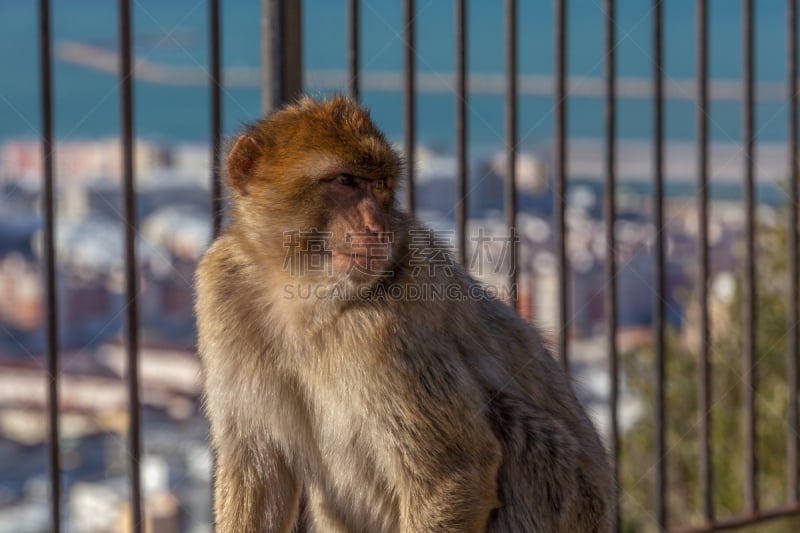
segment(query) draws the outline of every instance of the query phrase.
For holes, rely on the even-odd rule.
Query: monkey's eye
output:
[[[382,190],[386,188],[386,181],[383,179],[378,179],[380,180],[375,180],[373,183],[373,187],[377,190]]]
[[[346,186],[351,187],[356,185],[356,181],[355,177],[351,175],[343,174],[344,175],[339,175],[336,179],[339,184]]]

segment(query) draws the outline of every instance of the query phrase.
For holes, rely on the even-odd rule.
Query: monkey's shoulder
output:
[[[195,312],[197,319],[199,344],[201,352],[216,351],[237,352],[242,359],[247,354],[256,359],[274,351],[275,338],[264,325],[261,318],[270,312],[270,303],[261,290],[263,283],[258,280],[255,266],[248,256],[238,249],[235,239],[223,234],[210,247],[198,265],[195,276],[196,285]]]
[[[196,280],[199,288],[235,279],[247,266],[250,262],[240,250],[235,238],[227,234],[223,234],[214,240],[198,264],[196,272]]]
[[[197,307],[198,312],[209,310],[216,312],[226,309],[235,309],[252,312],[259,310],[252,306],[265,305],[264,290],[269,286],[251,253],[242,248],[241,239],[224,233],[214,241],[198,264],[195,275],[195,284]]]

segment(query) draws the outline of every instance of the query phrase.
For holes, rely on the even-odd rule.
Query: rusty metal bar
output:
[[[752,0],[742,0],[743,34],[743,139],[745,155],[744,181],[745,227],[746,250],[743,292],[743,354],[743,385],[745,448],[745,505],[748,512],[754,513],[758,511],[757,462],[756,388],[757,377],[756,358],[756,324],[757,318],[756,305],[755,224],[754,155],[754,44],[753,21],[754,13]]]
[[[466,0],[455,0],[456,74],[456,104],[456,140],[455,144],[456,156],[456,176],[457,184],[456,221],[459,255],[462,265],[467,265],[467,245],[468,239],[467,232],[468,210],[467,173],[468,166],[467,147],[466,101],[467,97],[466,70]]]
[[[666,527],[667,517],[666,494],[666,452],[665,383],[665,339],[664,334],[665,316],[665,233],[663,208],[664,204],[664,168],[663,73],[662,0],[653,0],[653,75],[654,97],[653,132],[654,146],[654,222],[656,234],[654,283],[656,292],[653,327],[655,359],[656,398],[655,407],[655,458],[656,465],[655,488],[655,508],[658,527],[663,531]]]
[[[140,469],[141,443],[138,354],[139,350],[139,327],[136,253],[135,249],[137,221],[134,177],[133,98],[133,78],[131,38],[131,11],[130,0],[119,0],[119,44],[121,127],[121,138],[123,153],[122,171],[123,177],[125,280],[126,307],[125,312],[127,368],[128,372],[129,418],[128,448],[132,531],[138,533],[142,531],[141,473]]]
[[[698,290],[700,339],[698,377],[698,415],[699,455],[698,474],[703,518],[708,524],[714,520],[712,473],[711,426],[711,374],[708,295],[709,273],[708,232],[708,76],[708,0],[696,0],[697,64],[697,110],[696,115],[698,167],[698,190],[697,199],[698,221],[698,245],[699,267],[697,283]]]
[[[218,235],[222,224],[223,212],[221,175],[221,144],[222,116],[221,89],[222,83],[220,53],[220,19],[219,0],[209,0],[210,59],[209,82],[210,86],[211,148],[212,161],[211,166],[211,185],[213,232],[214,238]]]
[[[284,48],[283,3],[279,0],[262,0],[261,29],[261,40],[262,68],[261,72],[262,106],[262,114],[278,107],[285,101],[284,88],[284,80],[285,72],[283,48]]]
[[[799,351],[797,326],[800,319],[800,310],[797,303],[800,298],[800,264],[798,257],[798,152],[797,144],[798,112],[797,95],[798,91],[797,46],[797,0],[787,0],[787,55],[788,61],[787,78],[789,162],[789,189],[790,199],[788,239],[789,243],[789,277],[790,275],[787,369],[789,390],[787,460],[787,490],[788,500],[793,503],[798,502],[798,455],[800,455],[800,421],[798,421],[798,383],[800,379],[798,372],[798,363]]]
[[[301,94],[302,90],[302,37],[301,0],[261,0],[261,42],[262,64],[261,78],[262,90],[262,112],[267,113]]]
[[[359,24],[360,4],[359,0],[348,0],[347,7],[348,29],[348,50],[347,54],[348,72],[348,90],[350,97],[358,101],[360,97],[360,88],[359,65],[360,61],[359,50],[359,36],[360,28]]]
[[[506,0],[504,21],[505,29],[505,50],[506,90],[504,107],[505,111],[505,144],[506,176],[504,187],[504,200],[505,220],[509,233],[510,240],[509,247],[509,300],[512,306],[516,307],[517,299],[517,285],[518,275],[517,271],[518,243],[516,227],[517,219],[517,195],[516,172],[517,150],[517,83],[517,0]]]
[[[566,96],[566,18],[567,0],[555,0],[555,6],[555,111],[554,134],[555,140],[554,167],[555,194],[554,207],[557,241],[557,253],[559,317],[558,347],[564,367],[569,371],[568,346],[570,328],[568,315],[570,298],[569,291],[570,267],[566,251],[567,232],[566,223],[566,198],[567,194],[566,175],[566,107],[567,103]]]
[[[415,154],[416,142],[415,135],[416,131],[415,108],[415,33],[415,13],[414,0],[404,0],[405,45],[404,50],[404,88],[403,92],[404,106],[404,141],[405,157],[407,168],[407,205],[409,212],[413,214],[416,206],[415,195]]]
[[[43,251],[45,278],[45,294],[47,353],[48,457],[48,470],[50,489],[51,530],[55,533],[61,532],[61,484],[60,467],[58,377],[59,373],[58,312],[56,277],[55,231],[55,209],[54,170],[53,159],[55,147],[53,140],[53,115],[50,4],[49,0],[39,0],[40,89],[42,111],[43,197]]]
[[[221,88],[223,83],[221,69],[221,39],[220,32],[221,24],[220,17],[219,0],[209,0],[209,57],[210,67],[209,71],[211,132],[211,171],[210,175],[212,219],[212,239],[219,235],[223,221],[224,209],[222,196],[221,161],[222,137],[222,109]],[[216,455],[212,451],[212,472],[216,471]],[[210,490],[211,508],[214,509],[214,491]]]
[[[609,443],[612,462],[614,485],[614,493],[612,498],[614,523],[612,531],[620,531],[621,527],[619,512],[619,475],[620,441],[618,415],[619,377],[617,339],[617,270],[615,250],[616,246],[616,234],[615,230],[616,212],[616,57],[615,49],[616,33],[616,0],[605,0],[605,81],[606,85],[605,104],[605,156],[604,223],[606,245],[605,260],[606,285],[604,303],[605,308],[610,387],[609,396],[610,420],[610,434]]]

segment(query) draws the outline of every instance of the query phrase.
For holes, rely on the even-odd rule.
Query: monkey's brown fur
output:
[[[463,269],[419,268],[407,235],[421,225],[394,205],[394,192],[403,173],[401,160],[362,108],[342,97],[327,101],[301,99],[247,128],[228,154],[228,182],[232,196],[231,222],[205,255],[197,271],[197,314],[200,352],[204,367],[206,408],[217,458],[215,520],[220,533],[290,531],[296,521],[301,490],[307,493],[310,519],[315,531],[409,532],[584,532],[609,530],[611,484],[604,449],[565,375],[537,334],[506,305],[490,297]],[[298,273],[287,257],[286,231],[327,231],[325,261],[334,271]],[[342,271],[342,260],[365,261],[344,234],[367,231],[389,249],[381,277]],[[389,288],[427,285],[471,297],[418,300],[385,297]],[[336,296],[302,297],[300,286],[343,290]],[[378,236],[392,231],[392,244]]]

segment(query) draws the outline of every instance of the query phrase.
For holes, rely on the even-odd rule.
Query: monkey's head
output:
[[[232,194],[232,229],[244,236],[254,254],[291,275],[313,282],[346,281],[358,284],[372,283],[391,273],[400,239],[398,212],[395,207],[395,192],[403,172],[402,160],[372,121],[366,110],[347,98],[337,97],[330,100],[304,98],[273,113],[250,126],[234,141],[227,158],[228,184]]]

